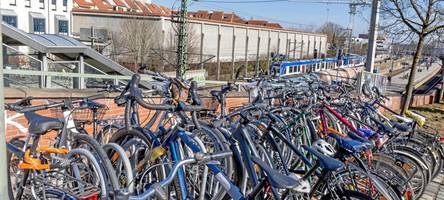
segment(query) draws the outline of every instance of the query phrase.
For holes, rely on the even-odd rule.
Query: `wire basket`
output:
[[[72,117],[75,122],[85,123],[89,123],[93,122],[94,118],[94,114],[97,121],[98,120],[102,120],[104,116],[109,109],[108,106],[104,105],[100,105],[100,107],[88,108],[76,108],[70,112]],[[60,108],[52,108],[51,111],[52,117],[62,119],[64,118],[63,114],[63,110]]]

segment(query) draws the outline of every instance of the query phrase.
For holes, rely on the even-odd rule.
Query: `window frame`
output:
[[[42,9],[45,9],[45,0],[39,0],[40,7],[38,8]]]
[[[31,0],[25,0],[25,7],[30,8],[31,6]]]
[[[57,22],[57,34],[65,35],[69,35],[69,21],[67,20],[56,20]],[[62,23],[65,22],[66,24],[66,32],[62,32],[60,31],[62,26],[61,27],[61,23]]]
[[[2,15],[2,21],[3,21],[12,26],[16,28],[18,27],[18,17],[15,15]],[[9,22],[5,20],[5,17],[11,17],[15,18],[15,26],[9,23],[7,23]]]
[[[46,32],[46,19],[44,18],[32,17],[32,28],[33,28],[32,32],[36,34],[45,34]],[[36,20],[41,20],[42,23],[43,21],[43,32],[41,31],[36,31],[36,27],[40,27],[41,29],[41,26],[36,25],[36,23],[37,25]]]

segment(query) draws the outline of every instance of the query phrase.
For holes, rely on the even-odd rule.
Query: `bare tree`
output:
[[[138,18],[133,18],[122,21],[120,25],[120,31],[112,34],[113,46],[113,54],[117,54],[125,55],[131,59],[133,64],[133,71],[137,70],[138,64],[146,62],[149,55],[150,50],[154,44],[155,31],[154,22],[149,20]]]
[[[382,10],[382,16],[385,23],[383,26],[385,32],[390,33],[400,40],[415,40],[417,41],[410,72],[410,76],[406,88],[405,99],[402,106],[401,114],[405,114],[410,105],[417,69],[418,62],[421,56],[426,38],[432,34],[444,28],[444,1],[440,0],[382,0],[381,8]]]
[[[336,50],[343,47],[346,40],[347,34],[348,36],[348,31],[342,26],[338,24],[331,22],[327,22],[318,29],[318,31],[327,35],[327,41],[330,45],[327,54],[331,56],[336,54]]]
[[[188,33],[187,34],[187,63],[190,64],[196,63],[198,62],[200,57],[199,53],[199,45],[200,37],[196,32],[192,23],[188,23],[187,26]],[[175,68],[177,56],[177,43],[178,45],[177,37],[177,33],[175,25],[173,24],[171,29],[170,30],[167,34],[165,47],[164,48],[163,59],[168,62],[169,65],[173,65]]]

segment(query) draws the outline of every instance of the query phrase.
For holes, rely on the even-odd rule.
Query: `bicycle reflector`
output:
[[[406,191],[404,196],[405,198],[405,200],[409,200],[412,199],[413,193],[410,191]]]
[[[97,200],[99,199],[99,195],[98,192],[93,192],[95,193],[89,194],[90,195],[80,197],[79,200]]]

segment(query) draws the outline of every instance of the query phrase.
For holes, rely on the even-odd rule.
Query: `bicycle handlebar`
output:
[[[172,167],[171,171],[168,175],[166,179],[157,184],[153,184],[147,191],[139,195],[133,196],[129,196],[128,199],[131,200],[142,200],[147,199],[153,196],[154,194],[158,198],[163,199],[165,198],[163,188],[168,186],[174,179],[176,175],[181,167],[187,164],[199,163],[204,164],[208,163],[210,161],[216,160],[232,156],[232,152],[230,151],[223,151],[225,152],[215,153],[199,153],[201,152],[195,153],[195,157],[185,159],[178,162]]]
[[[18,103],[22,103],[23,99],[15,103],[9,104],[5,104],[5,109],[21,113],[30,112],[34,112],[47,109],[62,106],[66,105],[66,101],[53,103],[46,104],[42,105],[32,106],[23,106],[18,104]],[[69,103],[71,104],[75,104],[80,103],[86,101],[90,101],[98,99],[105,98],[106,97],[105,93],[101,93],[99,94],[83,98],[79,100],[76,100]],[[30,100],[27,96],[24,100]]]

